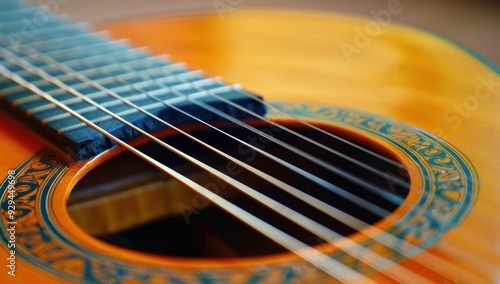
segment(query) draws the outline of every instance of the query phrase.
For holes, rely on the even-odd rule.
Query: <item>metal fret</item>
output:
[[[131,49],[127,50],[121,50],[108,53],[103,59],[102,55],[93,55],[76,59],[72,59],[67,61],[62,61],[60,62],[77,71],[86,71],[98,68],[102,65],[119,62],[127,63],[127,62],[147,59],[147,55],[140,55],[136,52],[141,49]],[[22,87],[4,78],[0,78],[0,88],[6,97],[13,96],[17,97],[15,101],[27,99],[24,95],[18,94],[13,94],[13,92],[25,90]],[[31,77],[30,82],[38,86],[43,86],[49,83],[25,70],[13,66],[11,70],[19,74]],[[64,73],[63,77],[58,77],[58,79],[69,80],[75,80],[70,76]],[[0,64],[5,64],[9,65],[9,63],[4,60],[0,59]],[[29,96],[34,97],[38,97],[30,92],[29,91]],[[79,69],[75,67],[85,66],[85,68]]]
[[[39,52],[45,53],[54,50],[54,47],[63,48],[74,46],[78,46],[84,44],[93,43],[97,42],[110,41],[107,35],[108,33],[103,31],[103,32],[77,34],[65,37],[54,38],[49,40],[37,41],[35,42],[31,41],[27,44],[31,47],[35,49]]]
[[[107,108],[120,116],[124,118],[131,115],[141,115],[140,111],[129,106],[125,105],[119,105],[126,109],[120,112],[116,112],[117,108]],[[151,104],[142,106],[136,102],[133,102],[141,107],[141,109],[147,110],[154,114],[156,110],[162,110],[165,106],[163,102],[153,101]],[[199,91],[195,93],[188,93],[187,96],[194,99],[210,98],[208,91]],[[186,104],[186,98],[182,97],[173,97],[169,96],[171,97],[162,101],[172,104]],[[72,125],[65,128],[61,128],[60,131],[64,133],[76,130],[83,127],[87,127],[86,123],[80,123],[76,125]],[[114,119],[108,115],[102,115],[90,120],[97,124]],[[231,87],[229,86],[224,86],[219,88],[219,90],[211,90],[214,92],[227,93]],[[100,111],[95,111],[98,112],[103,113]]]
[[[23,30],[15,30],[21,28],[18,23],[17,25],[5,24],[0,25],[0,34],[2,34],[9,37],[10,43],[11,45],[18,44],[28,44],[31,42],[36,42],[49,40],[57,38],[66,37],[75,35],[80,34],[89,34],[89,24],[85,23],[73,24],[62,21],[59,25],[49,26],[45,26],[37,30],[35,34],[27,36],[23,36]]]
[[[128,85],[113,89],[110,89],[122,97],[127,99],[142,107],[151,107],[148,105],[160,106],[157,101],[151,99],[143,92],[148,92],[150,96],[156,97],[161,100],[168,101],[184,101],[185,99],[181,95],[189,96],[191,94],[197,95],[200,91],[190,87],[190,84],[203,84],[204,80],[212,84],[204,84],[206,88],[206,92],[212,91],[217,92],[221,91],[216,89],[229,87],[212,80],[200,77],[198,72],[196,77],[191,77],[191,82],[183,84],[172,84],[176,86],[173,91],[179,93],[175,96],[167,85],[153,85],[151,82],[134,84]],[[31,109],[31,115],[38,117],[46,122],[50,122],[59,119],[63,119],[69,116],[69,114],[62,114],[54,115],[53,112],[56,108],[53,104],[47,103],[48,104]],[[117,104],[115,100],[101,92],[97,92],[86,96],[103,106],[113,106]],[[81,102],[81,99],[76,98],[72,98],[68,100],[61,100],[63,104],[70,106],[82,115],[95,109],[94,106],[86,108],[76,106],[73,104]],[[134,101],[142,99],[149,102],[150,105]],[[119,77],[111,77],[104,80],[119,80]],[[104,82],[101,81],[96,83],[102,84]],[[131,113],[138,111],[132,110]],[[146,86],[149,90],[145,90]]]
[[[49,33],[53,33],[59,30],[64,30],[64,28],[77,26],[76,24],[71,24],[59,17],[52,17],[45,23],[39,27],[37,27],[31,31],[27,29],[24,23],[23,15],[22,14],[15,17],[19,20],[13,21],[1,21],[0,32],[12,36],[16,36],[30,38],[35,38],[39,35],[43,36]]]
[[[68,32],[74,32],[75,24],[71,25],[70,24],[59,27],[49,28],[55,34],[49,34],[43,37],[30,38],[28,42],[23,42],[24,45],[27,45],[43,53],[66,45],[76,45],[80,44],[82,38],[89,38],[86,40],[97,39],[101,39],[106,40],[106,32],[96,32],[97,37],[94,36],[94,34],[88,33],[86,27],[88,26],[85,22],[80,24],[76,24],[76,26],[79,26],[79,32],[70,33]],[[68,33],[61,37],[60,28],[63,33]],[[8,36],[0,34],[3,37]],[[72,29],[68,31],[68,29]]]
[[[135,70],[123,67],[123,72],[127,72],[119,75],[107,73],[104,69],[93,69],[82,72],[80,74],[90,77],[92,73],[100,79],[94,80],[100,84],[112,83],[115,78],[126,80],[128,78],[133,78],[135,82],[144,82],[145,77],[137,73],[142,71],[148,75],[150,80],[151,79],[161,78],[153,75],[153,71],[157,70],[155,69]],[[197,71],[196,73],[199,76],[193,77],[193,72],[186,72],[184,68],[176,69],[178,70],[172,68],[178,68],[182,66],[182,64],[172,64],[168,68],[173,75],[168,75],[163,77],[173,76],[176,74],[189,74],[188,81],[194,80],[201,80],[205,78]],[[41,100],[39,97],[28,92],[30,96],[14,100],[12,102],[19,106],[24,106],[30,109],[35,106],[31,105],[23,105],[37,100]],[[67,74],[54,77],[73,87],[80,87],[80,85],[87,86],[78,80]],[[24,91],[26,92],[22,87],[17,86],[5,89],[4,95],[8,97],[21,97]],[[64,100],[60,95],[67,94],[66,90],[58,89],[47,92],[60,100]],[[39,87],[50,85],[50,83],[44,80],[33,81],[33,84]],[[164,74],[158,73],[159,77]],[[83,94],[87,95],[90,94],[86,92]],[[178,81],[177,84],[182,82]],[[176,70],[176,72],[171,71]]]

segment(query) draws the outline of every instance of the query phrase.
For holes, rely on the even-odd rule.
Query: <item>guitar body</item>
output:
[[[498,148],[500,140],[500,79],[498,71],[454,44],[435,35],[393,24],[385,25],[373,19],[363,19],[337,15],[274,11],[236,11],[225,14],[222,20],[216,15],[140,20],[104,26],[116,38],[129,38],[133,46],[148,46],[153,54],[170,54],[174,61],[186,62],[190,68],[203,70],[210,76],[221,76],[225,81],[240,83],[247,89],[307,120],[334,126],[388,151],[410,169],[411,191],[402,206],[389,217],[377,223],[376,229],[389,232],[400,218],[420,229],[423,234],[405,232],[401,237],[410,241],[421,237],[422,250],[410,250],[404,258],[382,248],[374,248],[383,255],[433,282],[448,283],[494,283],[500,280],[500,225],[497,220],[500,204],[500,152]],[[311,272],[293,252],[242,259],[195,259],[160,256],[133,251],[105,243],[91,236],[72,220],[67,210],[66,201],[74,185],[94,168],[124,151],[118,147],[87,161],[76,163],[67,150],[58,148],[4,112],[0,112],[0,174],[4,191],[10,179],[16,181],[15,225],[8,223],[8,193],[2,196],[3,239],[7,241],[0,250],[1,283],[65,283],[85,282],[130,283],[291,283],[299,279],[307,283],[330,283],[330,278],[319,272]],[[366,273],[371,279],[382,282],[395,281],[383,273],[367,269]],[[433,200],[448,202],[449,212],[433,207]],[[348,258],[327,247],[325,251],[349,262]],[[366,237],[356,235],[349,238],[359,243],[367,242]],[[435,217],[408,217],[424,211]],[[9,238],[15,241],[15,247],[8,247]],[[449,186],[441,194],[439,184]],[[95,214],[94,222],[99,223],[102,216]],[[280,118],[280,113],[271,113],[270,117]],[[426,187],[427,177],[435,182]],[[15,276],[9,274],[13,262]],[[421,202],[424,193],[430,201]],[[6,230],[14,225],[15,230]]]

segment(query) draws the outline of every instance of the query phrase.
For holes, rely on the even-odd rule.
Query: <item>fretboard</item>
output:
[[[202,106],[206,104],[238,119],[251,118],[250,114],[237,107],[243,107],[261,115],[266,112],[263,104],[238,87],[228,85],[216,79],[206,77],[199,72],[191,71],[182,64],[174,63],[165,57],[153,57],[143,50],[131,48],[125,41],[110,40],[105,34],[91,32],[87,24],[73,24],[64,18],[50,13],[50,7],[32,7],[13,0],[1,0],[0,5],[0,65],[19,77],[23,82],[31,84],[38,90],[50,96],[120,139],[127,140],[137,137],[138,133],[90,103],[75,95],[75,91],[141,129],[151,133],[163,129],[165,125],[152,118],[151,114],[176,126],[191,122],[191,118],[175,109],[176,107],[205,121],[221,119],[219,115]],[[90,158],[114,146],[113,142],[104,135],[45,99],[16,80],[0,77],[0,95],[2,103],[17,116],[28,123],[47,137],[75,153],[79,160]],[[127,104],[111,95],[117,95],[134,105]]]

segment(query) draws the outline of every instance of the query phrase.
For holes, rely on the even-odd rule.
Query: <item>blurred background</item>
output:
[[[327,11],[371,17],[370,11],[379,11],[387,8],[388,3],[392,1],[400,2],[404,8],[402,12],[393,16],[392,21],[434,32],[461,43],[480,54],[496,65],[500,67],[500,0],[373,0],[369,1],[355,0],[348,1],[330,0],[277,0],[273,1],[259,0],[191,0],[187,1],[175,0],[64,0],[59,0],[58,3],[67,3],[60,6],[60,12],[69,14],[73,21],[87,21],[97,24],[118,21],[125,19],[166,15],[180,15],[198,13],[217,13],[217,9],[237,9],[261,7],[269,8],[301,9]],[[37,3],[43,3],[50,0],[33,0]]]

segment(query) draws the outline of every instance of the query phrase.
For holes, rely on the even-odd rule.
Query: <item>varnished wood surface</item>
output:
[[[102,27],[110,30],[115,38],[130,38],[134,46],[149,46],[154,54],[169,53],[175,61],[186,61],[191,68],[205,70],[208,75],[221,76],[228,82],[238,83],[270,100],[298,101],[343,106],[379,114],[411,124],[443,137],[462,151],[474,164],[481,182],[480,194],[472,212],[460,226],[446,235],[443,241],[430,251],[471,272],[452,271],[457,281],[466,283],[478,279],[487,283],[496,281],[500,272],[500,249],[497,244],[500,236],[500,226],[496,220],[500,203],[499,191],[500,177],[500,153],[497,148],[500,141],[500,77],[477,59],[446,40],[421,31],[392,25],[383,28],[383,34],[369,37],[366,46],[355,45],[357,27],[363,29],[370,20],[337,15],[266,11],[239,11],[229,14],[222,22],[216,15],[169,19],[150,19]],[[49,144],[1,113],[0,138],[3,144],[0,168],[3,177],[8,170],[18,165]],[[36,277],[38,283],[53,283],[51,277],[27,265],[21,265],[15,278],[8,277],[5,270],[0,273],[0,280],[10,283],[27,283]],[[64,208],[53,208],[66,229],[75,231],[74,237],[112,253],[120,250],[103,246],[84,234],[79,234],[79,229],[69,218]],[[75,165],[61,182],[60,199],[67,198],[69,188],[75,183],[75,179],[94,164]],[[343,43],[351,44],[359,51],[347,59],[339,46]],[[5,259],[6,251],[2,247],[0,259]],[[162,263],[161,259],[151,258],[152,263]],[[435,267],[440,272],[449,267]],[[464,112],[454,111],[461,106]],[[177,263],[181,266],[190,264]]]

